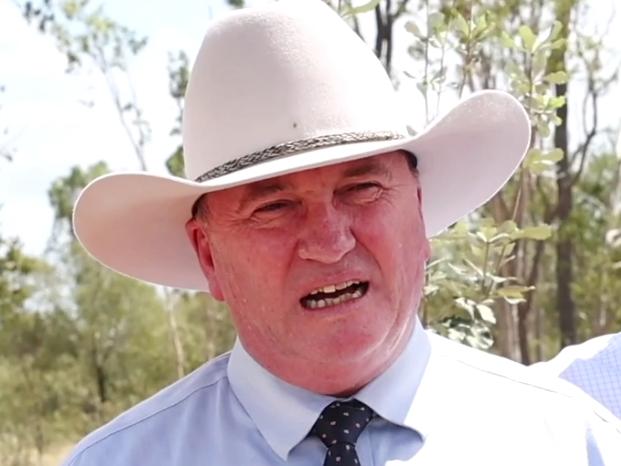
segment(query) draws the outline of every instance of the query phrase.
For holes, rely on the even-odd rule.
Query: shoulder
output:
[[[157,451],[157,445],[163,442],[170,444],[188,435],[192,435],[196,428],[197,414],[200,410],[202,415],[218,408],[220,404],[230,402],[231,396],[226,371],[229,354],[225,354],[200,367],[196,370],[115,418],[107,424],[94,431],[79,442],[66,462],[65,466],[117,464],[135,464],[144,453],[138,452],[136,446],[147,446]]]
[[[555,374],[560,375],[571,366],[578,362],[584,366],[588,365],[617,364],[617,371],[621,370],[621,333],[615,333],[596,337],[579,344],[566,347],[556,356],[547,362],[535,364],[533,368]]]
[[[591,419],[599,418],[607,423],[612,422],[616,424],[608,412],[595,403],[581,391],[568,382],[503,357],[477,350],[436,335],[431,335],[432,351],[444,367],[444,373],[450,372],[452,380],[459,379],[461,389],[485,393],[490,403],[497,401],[500,406],[509,399],[520,400],[520,405],[541,411],[542,415],[547,413],[552,416],[564,412]],[[556,416],[560,419],[565,416]]]
[[[506,358],[502,357],[461,344],[435,334],[430,334],[430,340],[432,343],[433,352],[437,358],[441,359],[446,363],[462,368],[480,376],[521,383],[528,385],[532,382],[524,365]]]

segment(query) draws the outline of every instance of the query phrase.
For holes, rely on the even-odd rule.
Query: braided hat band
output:
[[[245,168],[270,160],[284,157],[315,149],[347,144],[354,143],[384,141],[396,140],[405,138],[405,135],[391,131],[369,131],[365,132],[350,132],[314,137],[277,144],[256,152],[251,153],[227,162],[212,169],[197,177],[194,181],[198,182],[202,182],[232,173]]]

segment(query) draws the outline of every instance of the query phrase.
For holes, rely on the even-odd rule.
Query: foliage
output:
[[[540,359],[544,353],[543,343],[536,337],[549,319],[537,302],[553,308],[545,293],[555,292],[570,302],[572,285],[566,288],[566,280],[571,277],[557,272],[572,266],[571,259],[579,252],[565,246],[571,219],[571,196],[579,193],[579,181],[597,128],[595,122],[572,155],[566,146],[567,116],[566,85],[574,73],[584,73],[592,84],[584,101],[592,101],[595,115],[597,97],[604,93],[612,78],[602,76],[601,47],[596,54],[589,43],[602,41],[584,39],[576,24],[566,19],[580,15],[579,3],[570,1],[546,2],[476,1],[465,2],[427,1],[417,12],[412,12],[405,27],[413,39],[408,52],[420,66],[405,75],[415,81],[423,97],[426,119],[430,122],[439,112],[442,98],[454,92],[457,96],[488,87],[508,90],[522,102],[533,123],[531,145],[525,160],[514,179],[478,213],[468,218],[466,227],[460,224],[434,241],[436,259],[431,263],[425,308],[426,322],[439,331],[476,346],[487,347],[495,336],[495,351],[528,362],[533,348]],[[550,239],[522,237],[507,240],[504,249],[512,254],[499,269],[472,256],[489,227],[501,232],[508,225],[514,225],[520,230],[553,234]],[[502,288],[508,282],[512,293],[510,299],[500,299],[484,292]],[[495,269],[491,283],[499,283],[491,287],[484,285],[482,275],[488,274]],[[550,267],[556,264],[546,258],[556,255],[557,277],[550,276]],[[573,70],[563,66],[565,58],[574,60]],[[483,247],[483,255],[494,251]],[[558,333],[548,329],[548,334],[556,337]],[[562,307],[556,311],[560,316],[565,311]],[[589,57],[581,50],[591,50]],[[545,351],[553,347],[546,342]],[[533,318],[540,324],[534,327]]]
[[[183,112],[185,91],[188,83],[189,75],[189,61],[186,53],[180,50],[175,54],[169,54],[169,61],[168,69],[169,77],[169,93],[177,105],[178,112],[175,127],[171,130],[171,135],[181,135],[181,121]],[[182,177],[184,174],[183,149],[180,143],[177,148],[173,153],[166,161],[166,166],[169,172],[173,175]]]
[[[69,227],[73,210],[73,206],[81,189],[94,179],[99,176],[106,174],[109,170],[105,162],[101,161],[90,167],[85,171],[76,166],[72,168],[68,176],[57,180],[53,183],[48,192],[51,205],[54,210],[56,222],[65,222],[65,227]]]
[[[492,328],[496,323],[496,317],[493,309],[495,302],[502,300],[508,304],[514,305],[524,301],[524,294],[532,291],[533,287],[520,285],[517,278],[502,273],[505,266],[515,259],[514,252],[518,240],[527,240],[543,241],[551,236],[550,228],[544,225],[533,227],[520,228],[510,219],[497,227],[492,219],[487,218],[479,222],[475,231],[465,222],[458,223],[445,234],[432,241],[435,258],[427,267],[427,284],[425,288],[425,319],[441,333],[475,347],[486,349],[493,343]],[[435,309],[433,316],[429,316],[428,308]],[[447,305],[452,300],[453,306]]]

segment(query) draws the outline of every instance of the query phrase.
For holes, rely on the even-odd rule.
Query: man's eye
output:
[[[383,190],[382,186],[374,182],[361,182],[345,187],[342,192],[343,199],[347,202],[358,204],[363,204],[373,202],[379,198]]]
[[[255,213],[266,213],[277,212],[285,209],[290,206],[290,203],[286,201],[274,201],[276,202],[271,202],[260,207],[255,210]]]
[[[378,184],[370,182],[365,182],[367,183],[361,183],[348,187],[348,191],[353,192],[361,192],[373,190],[377,190],[381,187]]]

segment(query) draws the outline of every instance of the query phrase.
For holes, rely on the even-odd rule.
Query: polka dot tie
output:
[[[319,438],[328,449],[323,466],[361,466],[355,447],[356,441],[361,433],[375,415],[372,409],[357,400],[333,402],[323,410],[310,433]]]

